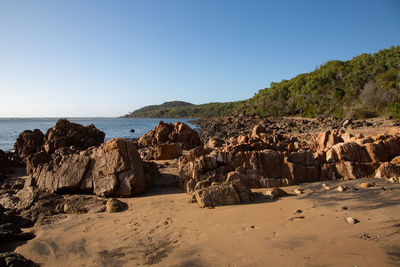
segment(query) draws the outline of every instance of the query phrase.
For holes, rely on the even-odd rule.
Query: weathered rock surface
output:
[[[93,193],[100,196],[132,196],[144,192],[150,188],[152,176],[144,171],[143,163],[133,142],[126,139],[115,138],[109,140],[99,147],[77,153],[74,151],[71,152],[65,149],[55,151],[52,155],[49,163],[40,164],[32,170],[33,183],[40,189],[48,192],[55,193],[78,192]]]
[[[154,156],[153,156],[155,160],[168,160],[177,158],[182,155],[182,148],[180,144],[176,143],[171,143],[169,144],[162,144],[158,145],[155,147]]]
[[[107,200],[106,207],[106,211],[112,213],[116,212],[120,212],[121,211],[127,207],[127,204],[119,200],[114,198],[111,198]]]
[[[141,148],[144,147],[153,146],[161,144],[178,143],[182,145],[182,149],[188,150],[200,145],[201,144],[200,139],[198,133],[185,124],[180,122],[173,124],[160,121],[154,130],[150,131],[141,137],[139,139],[138,143]]]
[[[197,202],[200,207],[212,207],[224,205],[228,205],[239,204],[241,203],[240,198],[238,194],[233,185],[228,183],[223,183],[225,184],[220,184],[212,185],[204,189],[196,190],[194,194]]]
[[[63,147],[68,147],[72,146],[81,150],[83,150],[93,146],[98,146],[104,142],[105,133],[99,130],[92,124],[85,126],[79,125],[81,124],[72,123],[65,119],[61,119],[57,121],[54,127],[49,129],[46,134],[45,138],[44,147],[45,151],[51,154],[56,150]]]
[[[275,187],[322,180],[349,179],[370,178],[374,177],[387,179],[400,176],[400,162],[398,158],[400,154],[400,135],[381,134],[365,137],[360,134],[353,136],[341,130],[326,131],[309,137],[308,141],[277,134],[270,131],[262,126],[257,126],[247,135],[230,138],[223,147],[215,147],[206,152],[198,147],[179,159],[179,177],[181,187],[189,193],[197,192],[198,197],[205,203],[209,197],[207,189],[215,183],[231,182],[237,180],[250,188],[267,187]],[[220,204],[220,199],[215,201]]]
[[[16,152],[19,156],[20,157],[24,159],[25,158],[29,155],[33,154],[41,150],[43,145],[44,145],[45,140],[45,136],[44,135],[39,129],[36,129],[32,131],[30,130],[26,130],[19,134],[15,144],[14,143],[14,148]]]

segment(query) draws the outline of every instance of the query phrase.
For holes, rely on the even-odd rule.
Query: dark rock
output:
[[[3,267],[38,267],[41,266],[37,264],[32,261],[25,258],[21,255],[17,253],[11,252],[2,252],[4,253],[0,253],[0,266]]]
[[[85,127],[79,124],[72,123],[65,119],[61,119],[57,121],[54,127],[49,129],[46,134],[45,139],[44,147],[45,151],[51,154],[57,149],[64,147],[68,147],[73,146],[81,150],[83,150],[93,146],[98,146],[104,142],[105,133],[99,130],[92,124]]]
[[[44,135],[39,129],[36,129],[32,131],[30,130],[26,130],[19,134],[15,144],[14,143],[14,148],[16,152],[19,156],[20,157],[24,159],[25,158],[29,155],[33,154],[41,150],[43,145],[44,145],[45,140],[45,136]]]

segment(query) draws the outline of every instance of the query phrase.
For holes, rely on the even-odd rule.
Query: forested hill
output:
[[[160,105],[153,105],[144,107],[140,109],[134,111],[124,116],[126,118],[165,118],[188,117],[194,118],[203,117],[219,116],[228,114],[232,114],[237,106],[237,102],[219,103],[211,103],[198,105],[194,105],[190,103],[179,101],[174,101],[172,102],[166,102]]]
[[[271,83],[270,87],[260,90],[254,97],[247,101],[243,111],[247,113],[258,113],[265,116],[300,115],[308,117],[323,116],[351,117],[365,117],[393,115],[400,117],[400,46],[382,50],[374,54],[362,54],[348,61],[340,61],[336,60],[327,62],[309,73],[301,74],[290,80],[284,80],[278,83]]]
[[[267,88],[259,90],[252,98],[243,101],[223,103],[213,103],[198,105],[178,101],[165,103],[161,105],[148,106],[130,113],[124,117],[204,117],[230,115],[234,113],[249,114],[259,114],[263,116],[300,116],[311,117],[322,116],[355,117],[359,118],[390,115],[400,119],[400,46],[382,50],[374,54],[363,54],[346,61],[332,60],[318,67],[312,72],[301,74],[289,80],[273,83]]]

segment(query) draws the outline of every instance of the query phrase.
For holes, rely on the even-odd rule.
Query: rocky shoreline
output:
[[[368,134],[375,134],[394,126],[400,126],[400,120],[396,120],[380,118],[358,120],[352,119],[340,119],[335,117],[321,118],[282,117],[274,118],[264,118],[256,115],[248,116],[239,115],[237,116],[230,116],[210,118],[204,118],[190,121],[199,127],[200,137],[205,143],[210,139],[221,139],[226,140],[232,137],[249,134],[256,125],[262,125],[267,129],[275,132],[279,134],[285,134],[299,136],[303,136],[308,134],[330,130],[341,129],[351,132],[361,131]]]
[[[190,200],[202,207],[213,208],[217,206],[256,202],[262,199],[273,200],[290,194],[279,188],[321,181],[351,180],[369,178],[377,178],[399,184],[400,165],[400,121],[385,119],[357,120],[287,118],[231,117],[202,119],[195,122],[200,127],[200,134],[181,122],[174,124],[160,122],[157,127],[138,139],[127,139],[115,138],[104,142],[104,134],[92,125],[86,127],[61,119],[44,134],[38,130],[22,132],[15,143],[15,153],[0,152],[1,187],[0,192],[0,226],[1,250],[11,252],[10,243],[25,241],[36,236],[30,232],[23,233],[20,228],[53,224],[71,214],[119,212],[129,209],[128,205],[114,197],[133,197],[144,193],[153,187],[162,188],[174,188],[179,187],[190,195]],[[23,257],[15,254],[0,255],[0,261],[25,261]],[[21,166],[25,166],[27,175],[13,174],[13,170],[21,170]],[[298,189],[295,194],[302,195],[302,190]],[[260,188],[269,188],[261,192],[256,190]],[[346,186],[341,186],[342,191],[346,191]],[[325,190],[331,190],[327,184]]]

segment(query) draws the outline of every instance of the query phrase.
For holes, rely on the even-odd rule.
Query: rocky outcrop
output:
[[[125,139],[115,138],[109,140],[99,147],[77,153],[71,152],[65,149],[57,150],[51,157],[50,161],[44,164],[40,164],[32,170],[33,183],[40,189],[52,193],[78,192],[93,193],[100,196],[120,196],[125,197],[134,195],[145,192],[151,185],[151,175],[146,175],[144,169],[142,161],[132,141]]]
[[[47,163],[51,160],[51,155],[58,151],[59,154],[61,148],[68,152],[74,151],[76,152],[85,150],[91,147],[99,147],[104,141],[105,133],[99,130],[92,124],[85,127],[79,124],[72,123],[65,119],[59,119],[53,127],[49,129],[45,136],[38,128],[33,131],[28,130],[21,132],[14,146],[15,150],[19,157],[25,160],[27,173],[31,174],[34,168],[38,167],[40,165]]]
[[[198,195],[198,199],[204,202],[211,193],[207,190],[213,183],[221,184],[235,180],[239,180],[249,188],[268,187],[275,187],[322,180],[372,178],[370,177],[385,178],[400,176],[400,160],[396,157],[400,155],[400,136],[396,134],[382,134],[374,136],[365,137],[361,135],[353,136],[343,131],[329,131],[310,136],[308,141],[301,141],[296,138],[274,133],[261,126],[257,126],[247,135],[231,138],[225,146],[217,147],[207,152],[198,148],[188,152],[186,156],[179,158],[179,177],[181,187],[189,193]],[[215,192],[215,188],[210,192]]]
[[[141,137],[139,139],[138,143],[141,148],[150,146],[154,146],[162,144],[177,143],[181,144],[182,149],[186,150],[191,149],[201,144],[200,139],[198,133],[185,124],[180,122],[174,124],[170,123],[164,123],[161,120],[154,130],[151,130],[147,133]]]
[[[44,148],[45,151],[50,154],[54,153],[58,148],[68,147],[72,146],[80,150],[84,150],[88,148],[93,146],[97,146],[101,145],[104,141],[105,133],[99,130],[92,124],[87,126],[83,126],[79,124],[69,122],[67,119],[61,119],[57,121],[54,127],[50,128],[47,132],[45,137]]]

